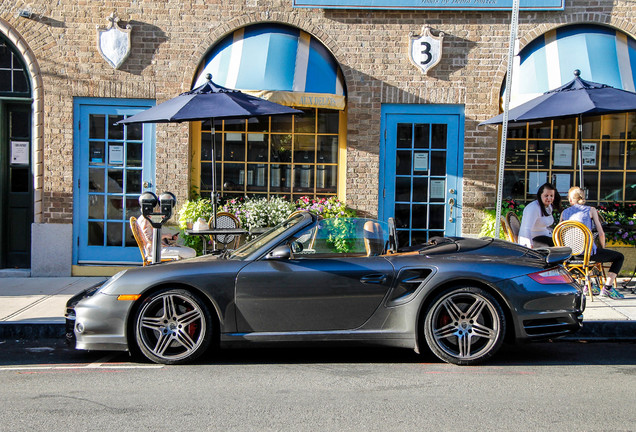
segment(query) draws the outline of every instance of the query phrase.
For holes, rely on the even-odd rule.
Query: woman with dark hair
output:
[[[552,247],[554,244],[552,239],[550,227],[554,224],[554,219],[552,215],[553,209],[560,210],[561,197],[553,185],[549,183],[545,183],[539,189],[536,196],[536,200],[527,205],[524,209],[518,236],[518,243],[524,246],[531,248]]]

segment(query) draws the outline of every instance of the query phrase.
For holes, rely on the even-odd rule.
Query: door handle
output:
[[[149,181],[144,181],[143,184],[143,188],[146,189],[150,188],[151,184]]]
[[[448,202],[448,204],[450,207],[450,209],[449,222],[453,222],[453,208],[455,204],[455,199],[451,197]]]
[[[369,274],[371,275],[366,275],[362,277],[361,277],[360,281],[361,283],[372,284],[381,284],[385,283],[387,279],[387,275],[383,274]]]

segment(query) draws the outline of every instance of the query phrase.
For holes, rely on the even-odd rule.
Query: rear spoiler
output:
[[[561,264],[572,256],[572,252],[571,248],[567,247],[546,247],[548,248],[533,249],[538,253],[539,253],[545,257],[546,264],[551,265]]]

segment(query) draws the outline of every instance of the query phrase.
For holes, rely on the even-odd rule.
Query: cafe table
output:
[[[257,235],[261,234],[270,228],[264,228],[255,228],[249,231],[243,228],[216,228],[200,230],[188,229],[184,230],[186,235],[197,235],[203,237],[203,255],[207,254],[207,245],[206,236],[211,236],[214,242],[214,237],[224,235],[238,235],[253,234]],[[214,243],[213,244],[213,250],[214,248]]]

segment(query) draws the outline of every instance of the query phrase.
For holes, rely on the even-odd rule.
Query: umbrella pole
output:
[[[578,130],[579,152],[579,184],[581,189],[584,189],[583,176],[583,161],[582,138],[582,114],[580,114],[578,118]]]
[[[211,196],[213,212],[213,225],[215,226],[209,228],[216,228],[217,206],[217,199],[216,194],[217,190],[216,185],[216,175],[215,158],[216,154],[215,147],[215,135],[214,118],[210,118],[211,126],[211,133],[212,157],[211,155],[212,163],[212,170],[211,168],[212,177],[211,181],[212,189]]]

